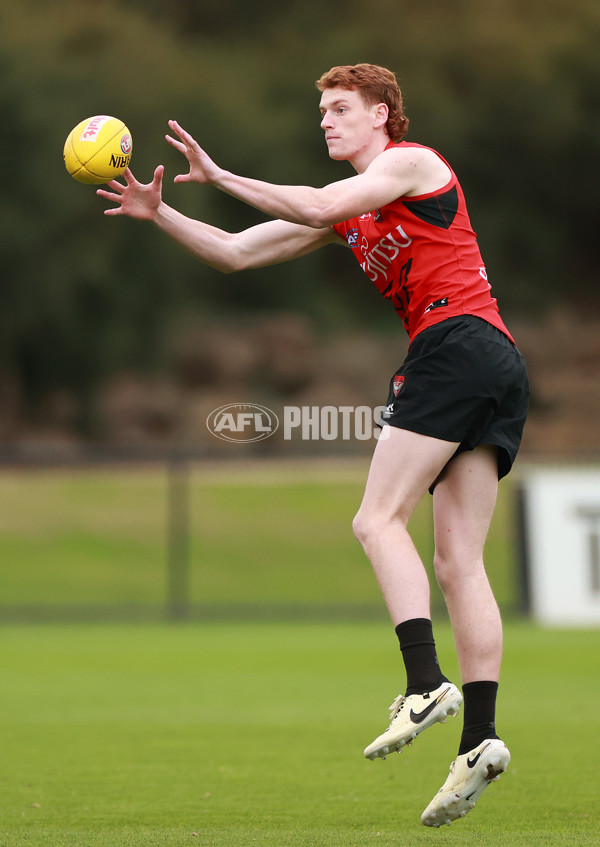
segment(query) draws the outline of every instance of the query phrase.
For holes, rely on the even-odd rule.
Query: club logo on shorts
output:
[[[397,397],[404,386],[405,382],[405,377],[401,375],[395,375],[393,379],[392,385],[394,396]]]

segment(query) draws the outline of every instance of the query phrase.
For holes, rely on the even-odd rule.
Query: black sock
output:
[[[459,748],[459,755],[463,755],[478,746],[485,739],[498,738],[495,727],[495,712],[498,683],[491,681],[475,681],[463,685],[464,705],[464,717],[463,730]]]
[[[396,626],[395,631],[399,641],[405,666],[407,678],[406,695],[424,693],[435,689],[443,682],[447,680],[441,671],[439,666],[433,633],[431,620],[418,618],[406,621]]]

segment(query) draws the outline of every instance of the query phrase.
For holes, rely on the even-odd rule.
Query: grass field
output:
[[[297,462],[226,466],[192,466],[188,480],[189,522],[190,598],[192,606],[227,608],[240,615],[253,606],[363,608],[384,613],[380,595],[370,567],[351,530],[351,520],[360,503],[369,461],[360,459],[320,463]],[[117,609],[162,614],[165,604],[168,525],[168,477],[164,467],[152,468],[91,468],[75,470],[3,470],[0,482],[0,619],[37,616],[64,617],[69,610],[79,609],[79,617],[113,615]],[[488,572],[502,610],[511,612],[518,603],[512,488],[509,480],[503,482],[486,552]],[[428,566],[432,559],[431,499],[427,496],[413,518],[411,526],[417,546]],[[433,608],[443,606],[434,579]]]
[[[302,623],[149,625],[69,625],[5,626],[0,629],[2,680],[1,690],[0,847],[175,847],[198,844],[225,847],[253,844],[301,847],[472,845],[591,847],[600,841],[598,756],[600,681],[597,631],[545,631],[526,624],[508,624],[498,725],[514,756],[508,772],[486,791],[473,813],[450,827],[432,831],[420,825],[420,813],[445,778],[458,741],[460,718],[429,730],[401,755],[375,762],[363,760],[362,749],[385,725],[387,706],[402,686],[399,651],[387,624],[365,623],[331,625]],[[457,676],[450,632],[444,625],[438,627],[438,647],[446,674]]]
[[[186,482],[189,499],[190,601],[200,621],[174,625],[150,621],[164,616],[169,522],[168,476],[163,468],[91,468],[75,470],[4,470],[0,475],[0,813],[0,847],[121,847],[171,845],[307,847],[473,845],[589,847],[600,843],[597,754],[600,725],[600,668],[597,631],[546,631],[508,617],[498,725],[514,756],[509,770],[466,819],[438,832],[421,827],[419,815],[445,778],[459,741],[460,719],[425,733],[410,750],[374,763],[364,760],[361,749],[386,726],[387,706],[405,684],[400,657],[372,572],[349,527],[360,500],[368,462],[350,462],[222,467],[193,466]],[[486,551],[489,575],[505,614],[515,610],[519,600],[511,483],[504,481]],[[432,555],[430,501],[428,497],[411,522],[415,540],[428,566]],[[443,615],[437,615],[437,642],[445,673],[458,679],[452,639]],[[249,621],[257,606],[264,621]],[[434,588],[434,609],[440,609],[440,593]]]

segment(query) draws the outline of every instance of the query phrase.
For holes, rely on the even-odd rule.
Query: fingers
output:
[[[173,120],[169,120],[168,124],[172,131],[176,133],[185,145],[193,148],[197,148],[199,146],[193,137],[185,130],[181,127],[177,121]]]
[[[126,186],[116,180],[112,180],[106,184],[112,189],[121,193],[126,190]],[[101,191],[106,189],[100,189]]]
[[[108,191],[104,189],[97,189],[96,192],[97,195],[105,199],[119,204],[123,202],[124,197],[120,194],[113,193]]]
[[[187,135],[186,131],[184,130],[176,120],[169,120],[168,123],[169,127],[179,136]]]
[[[168,143],[180,152],[185,154],[186,145],[182,142],[174,138],[167,134],[165,137]]]
[[[123,174],[126,184],[124,185],[120,182],[115,179],[110,181],[106,183],[112,189],[121,193],[125,191],[127,187],[132,185],[137,182],[131,170],[128,167]]]
[[[96,189],[96,194],[103,198],[116,203],[122,203],[124,198],[124,193],[127,189],[135,180],[130,170],[128,168],[123,174],[127,184],[125,185],[115,179],[110,181],[106,184],[112,191],[102,188]],[[115,214],[115,209],[110,211]]]
[[[109,208],[104,210],[104,215],[117,215],[124,214],[120,204],[123,202],[123,195],[113,193],[102,189],[97,189],[96,194],[100,197],[118,204],[117,207]]]
[[[122,199],[121,196],[108,191],[105,189],[100,188],[96,190],[96,194],[99,196],[109,200],[114,200],[116,203]]]
[[[153,179],[153,188],[159,188],[161,185],[164,173],[164,165],[160,165],[155,168]]]
[[[146,185],[137,181],[129,169],[124,172],[125,185],[115,180],[111,181],[106,188],[100,188],[96,190],[97,195],[115,204],[116,207],[104,210],[105,215],[123,215],[139,220],[152,220],[155,213],[161,201],[162,183],[164,172],[164,166],[160,165],[155,168],[152,181]]]

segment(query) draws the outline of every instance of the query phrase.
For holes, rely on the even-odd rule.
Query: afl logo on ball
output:
[[[126,155],[131,153],[132,147],[132,142],[130,134],[126,134],[121,137],[120,145],[122,152]]]
[[[392,385],[394,396],[397,397],[404,386],[405,381],[405,377],[401,375],[395,375],[393,379]]]

